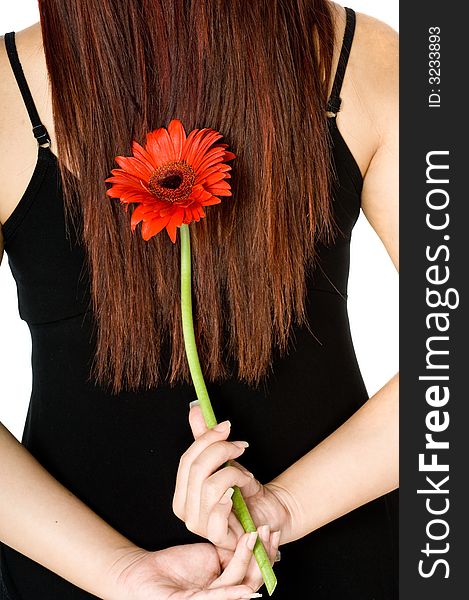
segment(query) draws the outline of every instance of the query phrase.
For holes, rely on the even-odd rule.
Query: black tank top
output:
[[[196,397],[190,385],[166,386],[138,393],[125,391],[113,397],[89,380],[89,370],[94,353],[93,315],[89,308],[89,279],[84,264],[84,251],[79,239],[67,239],[57,159],[51,151],[47,131],[41,123],[19,63],[14,42],[14,32],[5,36],[9,57],[33,125],[33,132],[39,143],[37,163],[28,188],[3,227],[5,250],[17,286],[20,317],[28,323],[32,338],[33,387],[22,442],[47,470],[109,523],[135,543],[151,551],[197,540],[171,512],[172,497],[179,458],[192,441],[187,421],[188,403]],[[363,177],[337,127],[335,115],[340,109],[340,92],[355,29],[355,13],[347,8],[347,26],[329,106],[329,131],[337,180],[333,192],[333,212],[342,233],[330,247],[319,246],[319,264],[308,281],[307,305],[310,328],[295,328],[295,343],[286,357],[275,359],[271,376],[256,390],[234,379],[208,386],[218,419],[230,418],[238,439],[248,439],[251,445],[242,462],[264,483],[272,479],[340,426],[368,399],[352,345],[347,312],[347,286],[351,232],[359,213]],[[285,547],[277,567],[279,585],[274,595],[278,599],[386,600],[397,597],[392,531],[395,493],[376,500]],[[11,600],[83,600],[93,597],[3,544],[1,569]]]

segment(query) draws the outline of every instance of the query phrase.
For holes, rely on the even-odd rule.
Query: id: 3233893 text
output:
[[[428,28],[428,78],[429,87],[428,106],[431,108],[439,108],[441,105],[441,90],[440,86],[441,82],[441,48],[440,27],[436,26]]]

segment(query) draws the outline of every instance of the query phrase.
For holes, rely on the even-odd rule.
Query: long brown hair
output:
[[[179,290],[179,248],[162,233],[146,242],[130,230],[128,212],[105,195],[106,183],[116,155],[128,155],[133,138],[143,143],[146,132],[168,124],[171,118],[180,118],[187,130],[209,126],[221,132],[237,158],[232,164],[232,197],[207,211],[207,218],[192,227],[195,320],[201,361],[208,380],[223,379],[234,365],[240,378],[254,385],[268,372],[274,347],[285,352],[293,322],[305,323],[305,274],[313,261],[315,244],[332,232],[329,190],[330,156],[325,112],[333,52],[334,32],[330,3],[320,0],[39,0],[44,48],[51,85],[56,139],[68,221],[80,222],[91,279],[92,306],[97,326],[96,351],[92,374],[100,384],[109,384],[113,391],[151,387],[162,381],[189,380],[181,329]]]

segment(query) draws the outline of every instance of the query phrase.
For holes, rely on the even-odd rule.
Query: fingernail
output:
[[[258,533],[256,532],[251,532],[248,537],[247,540],[246,544],[248,549],[252,551],[254,548],[258,535]]]
[[[234,492],[234,489],[232,488],[227,488],[229,489],[225,492],[220,501],[220,504],[227,504],[229,503]]]
[[[249,447],[249,443],[245,441],[236,441],[232,442],[234,445],[240,448],[247,448]]]
[[[231,425],[230,421],[225,421],[221,423],[216,425],[213,429],[218,432],[223,432],[230,428],[231,426]]]
[[[255,598],[261,598],[262,596],[263,595],[259,593],[255,593],[249,596],[241,597],[244,599],[242,600],[247,600]]]
[[[268,525],[263,525],[258,528],[259,536],[264,539],[268,539],[268,538],[270,534],[270,526]]]
[[[199,406],[200,404],[199,400],[195,400],[191,402],[190,403],[189,405],[190,409],[191,409],[196,406]]]

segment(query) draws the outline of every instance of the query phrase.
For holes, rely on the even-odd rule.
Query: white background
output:
[[[353,232],[351,266],[349,285],[349,313],[355,348],[368,391],[372,396],[398,369],[398,279],[393,266],[381,243],[362,214]],[[31,341],[27,325],[19,319],[15,283],[11,275],[5,254],[0,269],[0,420],[20,439],[31,391]],[[3,0],[0,4],[0,33],[20,30],[39,20],[36,0],[16,0],[13,4]],[[349,5],[357,11],[371,15],[398,29],[398,0],[350,0]]]

